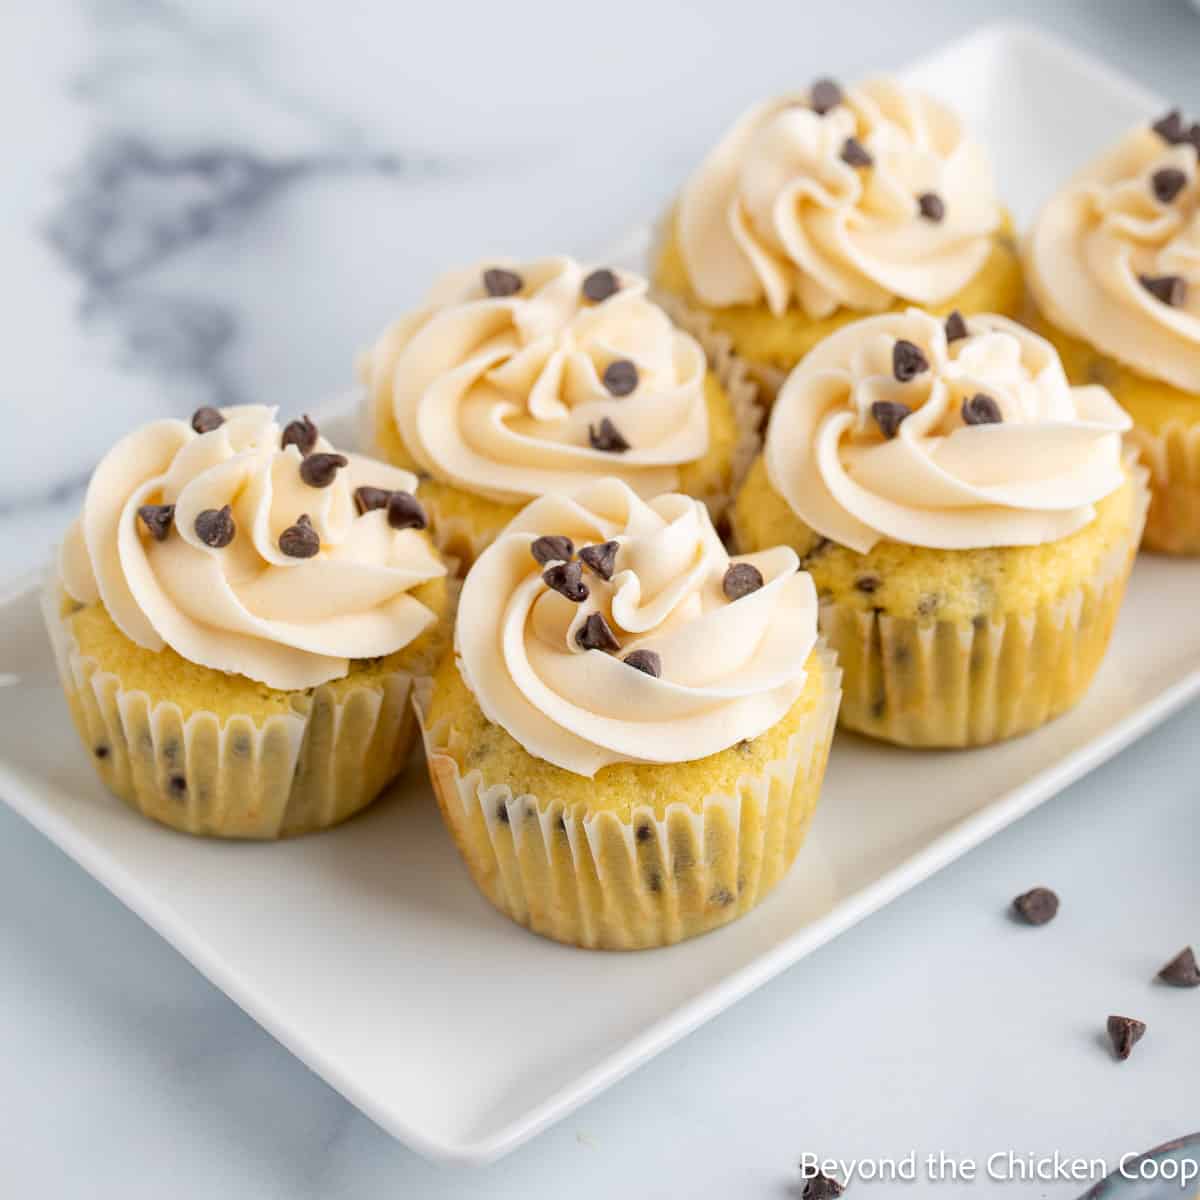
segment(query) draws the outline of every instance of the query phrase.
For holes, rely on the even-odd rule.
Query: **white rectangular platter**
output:
[[[1142,734],[1200,690],[1200,627],[1191,616],[1200,591],[1200,562],[1141,559],[1110,655],[1083,706],[1031,737],[981,751],[915,754],[839,735],[814,830],[789,879],[750,917],[718,933],[668,950],[631,955],[589,954],[538,940],[496,915],[474,891],[442,829],[418,759],[390,797],[341,829],[285,845],[231,845],[188,839],[145,823],[104,793],[71,729],[41,626],[32,580],[0,603],[0,796],[142,917],[286,1046],[398,1139],[432,1158],[482,1164],[508,1152],[778,973],[1051,796]],[[1125,126],[1154,112],[1156,101],[1101,67],[1029,31],[993,29],[942,51],[908,74],[958,107],[995,152],[1002,189],[1022,221],[1059,178]]]

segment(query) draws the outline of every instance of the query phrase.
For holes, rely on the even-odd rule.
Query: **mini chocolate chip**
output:
[[[329,487],[334,481],[338,470],[348,465],[348,460],[344,455],[336,453],[312,453],[302,461],[299,472],[304,483],[315,488]]]
[[[598,650],[606,652],[614,652],[620,648],[620,643],[602,614],[597,611],[589,615],[576,633],[576,642],[583,650]]]
[[[1151,185],[1154,196],[1160,203],[1167,204],[1172,203],[1187,184],[1187,175],[1181,170],[1174,167],[1164,167],[1154,172],[1151,178]]]
[[[568,537],[560,535],[544,535],[535,539],[530,546],[530,550],[533,557],[539,564],[545,565],[553,561],[570,561],[574,555],[574,545],[572,540]]]
[[[823,116],[832,109],[842,103],[843,93],[839,84],[830,78],[820,78],[810,88],[810,103],[814,111]]]
[[[1146,1031],[1146,1024],[1136,1019],[1118,1015],[1110,1015],[1107,1019],[1107,1031],[1116,1057],[1121,1061],[1128,1059],[1135,1044],[1140,1041]]]
[[[718,907],[726,907],[732,904],[735,898],[732,892],[723,887],[718,887],[709,895],[709,903]]]
[[[510,819],[506,803],[501,801],[497,807],[496,816],[500,823],[506,825],[510,825]]]
[[[196,433],[203,434],[211,431],[221,426],[225,419],[215,407],[209,406],[203,406],[195,410],[191,419],[191,426]]]
[[[1012,902],[1012,907],[1017,916],[1028,925],[1038,926],[1046,924],[1056,916],[1059,908],[1059,899],[1055,892],[1045,887],[1036,887],[1018,896]]]
[[[857,138],[849,136],[843,144],[840,154],[842,161],[853,167],[869,167],[873,165],[873,157]]]
[[[393,491],[388,498],[387,507],[387,522],[390,527],[398,530],[413,529],[422,530],[428,527],[428,518],[422,505],[412,493],[401,491]]]
[[[96,758],[101,759],[108,757],[110,750],[108,746],[103,744],[95,746],[94,750],[94,754]]]
[[[1142,274],[1138,276],[1139,283],[1150,293],[1163,303],[1173,307],[1179,307],[1184,304],[1187,294],[1187,285],[1183,277],[1176,275],[1151,276]]]
[[[149,532],[156,541],[162,542],[167,538],[174,516],[174,505],[143,505],[138,510],[138,515]]]
[[[926,616],[932,615],[940,607],[941,601],[941,596],[936,593],[929,593],[922,596],[918,602],[917,607],[917,611],[919,615]]]
[[[945,204],[941,197],[935,192],[926,192],[918,196],[918,209],[921,217],[935,223],[941,222],[945,215]]]
[[[592,447],[597,450],[616,453],[622,453],[631,449],[630,445],[613,422],[609,418],[603,417],[598,426],[589,424],[589,440]]]
[[[857,590],[867,594],[873,594],[878,590],[882,583],[881,579],[876,575],[864,575],[856,579],[854,585]]]
[[[1187,130],[1179,109],[1172,109],[1154,122],[1151,126],[1152,131],[1170,145],[1179,144],[1187,140]]]
[[[579,557],[596,575],[605,580],[611,580],[615,567],[615,562],[619,545],[614,539],[602,543],[585,546],[580,549]]]
[[[567,826],[565,818],[561,813],[557,818],[556,823],[556,828],[559,833],[565,835],[567,834]]]
[[[602,382],[607,391],[614,396],[623,397],[632,393],[638,385],[638,372],[634,363],[627,359],[618,359],[609,363],[602,374]]]
[[[834,1200],[843,1195],[845,1188],[843,1184],[819,1171],[814,1174],[809,1175],[803,1191],[801,1200]]]
[[[543,574],[542,578],[548,586],[572,602],[579,603],[587,599],[590,593],[589,589],[582,579],[582,565],[577,561],[561,562],[549,567]]]
[[[278,539],[278,544],[282,553],[289,557],[304,559],[313,557],[320,551],[321,545],[319,534],[313,527],[308,514],[302,514],[295,523],[283,530]]]
[[[490,268],[484,271],[482,278],[485,291],[490,298],[506,297],[519,293],[524,285],[524,281],[520,275],[513,271],[501,268]]]
[[[871,407],[871,415],[882,432],[889,439],[895,437],[902,422],[913,412],[908,406],[898,402],[884,401],[875,401]]]
[[[605,301],[620,290],[620,282],[614,271],[608,268],[599,268],[589,273],[585,278],[582,285],[582,292],[587,299],[597,303]]]
[[[648,822],[642,822],[637,825],[635,831],[636,841],[643,843],[650,841],[653,837],[653,828]]]
[[[1184,135],[1183,141],[1191,146],[1200,156],[1200,123],[1193,122]]]
[[[212,548],[223,548],[232,542],[236,533],[236,525],[233,519],[231,505],[226,505],[219,510],[209,509],[201,511],[196,517],[194,523],[194,531],[202,543]]]
[[[1200,986],[1200,970],[1192,948],[1188,945],[1158,972],[1157,978],[1163,982],[1175,987],[1186,988],[1194,988]]]
[[[361,515],[374,510],[386,508],[391,494],[389,490],[368,485],[364,485],[355,489],[353,494],[357,512]]]
[[[182,774],[172,773],[168,778],[168,786],[171,792],[177,795],[181,795],[186,792],[187,788],[186,778]]]
[[[920,348],[912,342],[905,339],[898,339],[893,348],[892,357],[892,368],[895,379],[899,382],[908,382],[929,369],[929,362]]]
[[[764,579],[759,569],[750,563],[741,562],[731,564],[725,573],[722,582],[722,589],[726,597],[732,602],[758,591],[764,584]]]
[[[318,437],[318,428],[306,413],[302,418],[291,421],[285,426],[281,436],[281,448],[285,449],[290,445],[295,445],[303,456],[310,454],[316,444]]]
[[[638,649],[633,651],[624,658],[623,662],[631,667],[655,678],[661,677],[662,668],[661,657],[657,652],[647,649]]]
[[[961,414],[964,424],[971,425],[998,424],[1003,422],[1003,416],[1000,407],[994,398],[984,393],[977,393],[972,396],[963,400],[961,407]]]
[[[947,317],[945,323],[945,335],[948,343],[968,337],[968,331],[965,320],[960,312],[956,308]]]

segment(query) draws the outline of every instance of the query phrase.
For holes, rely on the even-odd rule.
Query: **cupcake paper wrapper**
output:
[[[516,795],[502,782],[488,782],[477,768],[463,775],[455,755],[463,736],[445,722],[428,729],[424,720],[431,684],[423,680],[415,690],[433,787],[444,819],[476,885],[495,907],[519,924],[545,937],[587,948],[636,949],[668,945],[724,925],[753,908],[786,874],[803,842],[816,806],[836,720],[840,674],[833,652],[821,641],[816,650],[826,682],[823,700],[789,741],[786,755],[772,762],[761,775],[739,778],[734,795],[710,794],[697,810],[683,803],[671,804],[660,821],[651,809],[636,809],[628,822],[614,814],[564,806],[553,796]]]
[[[1200,555],[1200,423],[1188,425],[1173,421],[1157,434],[1137,426],[1127,435],[1130,443],[1137,448],[1150,476],[1151,497],[1143,540],[1146,549],[1177,555]]]

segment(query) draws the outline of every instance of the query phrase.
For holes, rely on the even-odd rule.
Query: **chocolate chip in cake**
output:
[[[618,359],[609,363],[602,374],[602,383],[608,392],[617,397],[624,397],[632,393],[638,385],[638,372],[634,363],[627,359]]]
[[[937,223],[943,221],[945,214],[945,204],[941,197],[935,192],[930,191],[920,194],[917,199],[919,215],[926,220]]]
[[[961,413],[962,419],[966,425],[998,424],[1003,422],[1003,415],[997,401],[992,397],[984,393],[977,393],[972,396],[963,400],[961,407]]]
[[[530,550],[533,557],[539,564],[545,565],[553,561],[567,562],[574,557],[574,545],[572,540],[568,537],[560,535],[544,535],[535,539],[530,545]]]
[[[1192,949],[1189,945],[1182,950],[1158,972],[1157,978],[1163,982],[1175,987],[1186,988],[1200,987],[1200,969]]]
[[[857,138],[850,136],[844,142],[840,153],[840,157],[842,161],[853,167],[869,167],[873,165],[873,157]]]
[[[845,1186],[838,1181],[818,1170],[813,1174],[806,1176],[806,1182],[801,1196],[803,1200],[835,1200],[845,1192]]]
[[[635,828],[635,837],[638,842],[643,843],[650,841],[653,837],[654,833],[652,825],[648,822],[643,821],[638,823]]]
[[[882,581],[878,575],[871,574],[858,577],[855,581],[854,585],[856,589],[866,594],[873,594],[878,590],[882,583]]]
[[[291,421],[284,428],[281,435],[281,449],[285,449],[290,445],[295,445],[303,457],[311,453],[315,446],[318,438],[318,427],[306,414],[302,418]]]
[[[319,534],[313,527],[308,514],[302,514],[294,524],[283,530],[278,541],[281,552],[288,557],[306,559],[314,556],[320,551],[321,545]]]
[[[922,616],[930,616],[940,607],[942,597],[936,593],[927,593],[922,596],[918,602],[917,607],[918,614]]]
[[[397,530],[414,529],[421,530],[428,527],[428,519],[424,508],[412,493],[401,491],[394,491],[390,494],[387,504],[387,522],[390,527]]]
[[[191,419],[191,426],[196,433],[203,434],[211,431],[221,426],[225,419],[215,407],[209,406],[203,406],[195,410]]]
[[[722,582],[722,589],[726,597],[732,602],[758,591],[764,586],[764,579],[760,570],[750,563],[741,562],[730,565],[724,575]]]
[[[582,579],[582,564],[577,561],[561,562],[549,567],[543,574],[542,578],[549,587],[576,604],[586,600],[590,593],[589,589]]]
[[[1123,1061],[1129,1058],[1135,1044],[1140,1041],[1146,1031],[1146,1024],[1136,1019],[1118,1015],[1110,1015],[1107,1019],[1107,1032],[1117,1059]]]
[[[631,449],[630,445],[613,422],[609,418],[603,417],[598,426],[589,424],[589,440],[592,448],[602,451],[616,453],[622,453]]]
[[[171,773],[168,778],[168,786],[170,791],[177,796],[181,796],[187,792],[187,784],[186,777],[179,773]]]
[[[355,489],[353,495],[357,511],[359,515],[379,509],[386,508],[391,494],[389,490],[368,485],[363,485]]]
[[[166,540],[174,518],[175,506],[168,504],[161,505],[144,505],[138,508],[138,515],[144,525],[155,540],[161,542]]]
[[[502,825],[510,825],[510,818],[506,802],[501,800],[497,807],[496,814],[496,818]]]
[[[1151,188],[1156,199],[1163,204],[1171,204],[1187,184],[1187,176],[1181,169],[1173,167],[1164,167],[1154,172],[1151,177]]]
[[[1016,897],[1012,902],[1012,910],[1024,923],[1034,926],[1044,925],[1055,917],[1059,908],[1059,899],[1055,892],[1045,887],[1036,887]]]
[[[822,116],[843,102],[843,90],[837,82],[829,78],[820,78],[810,88],[810,103],[813,110]]]
[[[929,370],[929,362],[921,349],[914,343],[906,339],[898,339],[893,348],[892,357],[892,368],[895,379],[899,382],[904,383]]]
[[[194,531],[202,543],[212,548],[223,548],[232,542],[236,533],[236,525],[233,519],[231,505],[226,505],[219,509],[205,509],[196,516],[194,523]]]
[[[597,611],[589,615],[576,633],[576,642],[583,650],[598,650],[611,653],[621,648],[618,640],[602,614]]]
[[[602,302],[614,295],[620,290],[620,282],[615,272],[608,268],[599,268],[589,273],[585,278],[582,285],[583,295],[589,300],[596,303]]]
[[[1151,124],[1151,129],[1168,144],[1179,144],[1187,140],[1187,129],[1179,109],[1172,109],[1161,117]]]
[[[1187,295],[1187,284],[1182,276],[1172,275],[1151,276],[1142,274],[1137,277],[1143,288],[1163,303],[1172,307],[1180,307],[1185,303]]]
[[[647,649],[638,649],[633,651],[624,658],[624,663],[639,671],[656,678],[661,677],[662,666],[661,657],[657,652]]]
[[[948,343],[963,339],[969,336],[965,320],[960,312],[956,308],[947,317],[945,323],[945,335]]]
[[[501,268],[490,268],[484,271],[482,278],[484,289],[489,297],[498,298],[507,297],[519,293],[524,285],[522,277],[514,271]]]
[[[582,547],[579,552],[579,556],[585,565],[603,580],[611,580],[615,567],[615,562],[619,545],[614,539],[605,542]]]
[[[900,426],[905,419],[910,416],[912,411],[908,406],[898,402],[886,401],[875,401],[871,407],[871,414],[884,436],[890,439],[896,436]]]
[[[324,488],[330,486],[335,480],[338,470],[348,465],[348,459],[344,455],[336,453],[312,453],[302,461],[299,472],[304,483],[315,488]]]
[[[97,759],[104,759],[108,757],[110,750],[108,746],[104,744],[101,744],[94,747],[93,753]]]

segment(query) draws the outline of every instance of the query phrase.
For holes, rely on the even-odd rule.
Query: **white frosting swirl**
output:
[[[865,554],[880,540],[949,550],[1049,543],[1069,535],[1092,521],[1095,503],[1124,484],[1120,436],[1132,423],[1106,390],[1097,386],[1071,388],[1053,346],[1015,322],[993,314],[969,317],[969,336],[948,343],[943,323],[916,309],[854,321],[818,344],[786,381],[773,410],[764,452],[771,485],[807,525],[831,540]],[[914,343],[929,365],[907,383],[896,380],[892,357],[899,338]],[[966,424],[962,404],[980,394],[992,398],[1003,419],[1000,423]],[[901,404],[912,410],[888,439],[874,414],[875,404]]]
[[[507,730],[529,753],[589,778],[604,765],[619,762],[680,762],[702,758],[767,730],[786,714],[804,687],[806,661],[816,639],[816,595],[810,576],[799,572],[795,551],[782,546],[736,560],[757,566],[765,582],[760,589],[731,602],[721,586],[730,561],[701,502],[673,493],[645,502],[620,480],[609,479],[589,484],[568,497],[551,495],[532,502],[472,567],[463,588],[455,638],[461,672],[487,718]],[[585,567],[586,601],[575,603],[548,587],[530,548],[536,537],[549,534],[569,535],[577,548],[614,539],[619,543],[614,574],[607,582]],[[592,613],[602,614],[621,645],[616,653],[580,649],[575,636]],[[624,656],[641,648],[661,657],[661,677],[656,678],[624,663]]]
[[[701,347],[646,298],[645,280],[618,272],[619,291],[598,303],[587,299],[582,290],[589,271],[570,258],[556,257],[525,264],[493,261],[447,275],[434,288],[425,306],[393,324],[360,360],[371,430],[389,418],[415,461],[436,478],[499,501],[513,502],[576,485],[585,477],[618,476],[644,496],[677,486],[679,466],[704,456],[709,442],[704,386],[707,363]],[[481,279],[486,268],[500,266],[516,272],[524,286],[513,296],[488,296]],[[607,367],[621,359],[635,364],[638,385],[629,395],[615,396],[602,381]],[[594,448],[589,434],[607,418],[630,447],[622,452]]]
[[[347,674],[349,660],[387,655],[404,647],[436,620],[436,614],[409,594],[412,587],[446,573],[422,533],[391,528],[382,508],[357,515],[352,492],[361,484],[412,493],[417,482],[411,473],[352,454],[329,486],[314,488],[300,479],[301,452],[293,445],[284,450],[272,407],[241,406],[223,409],[224,423],[200,435],[185,420],[159,419],[126,436],[104,457],[91,478],[81,514],[68,533],[61,552],[61,573],[67,593],[81,603],[101,602],[123,635],[152,652],[169,646],[190,662],[225,672],[237,673],[284,691],[311,687]],[[230,505],[237,532],[230,544],[216,550],[199,539],[194,523],[201,512]],[[279,549],[280,534],[306,513],[322,544],[314,558],[289,557]],[[164,541],[153,538],[137,514],[140,506],[174,504],[173,520]],[[319,438],[314,452],[330,452],[333,447]]]
[[[1027,248],[1028,283],[1040,308],[1053,323],[1135,369],[1191,392],[1200,392],[1200,186],[1196,149],[1188,144],[1169,144],[1148,128],[1138,128],[1075,176],[1045,207],[1035,223]],[[1184,302],[1176,307],[1163,302],[1138,281],[1140,277],[1179,276],[1187,286]],[[1157,198],[1152,177],[1162,170],[1182,173],[1183,185],[1170,201]]]
[[[842,306],[867,313],[888,308],[897,298],[927,305],[939,304],[961,290],[983,265],[990,251],[990,236],[1001,222],[990,165],[981,147],[966,136],[955,114],[931,98],[883,78],[846,90],[840,103],[821,116],[809,106],[808,93],[791,93],[751,108],[715,147],[682,190],[676,234],[692,290],[701,302],[714,307],[765,302],[779,316],[795,301],[809,318],[820,319]],[[847,139],[854,137],[872,158],[871,166],[853,166],[842,158]],[[921,216],[918,198],[933,192],[945,208],[941,221]]]

